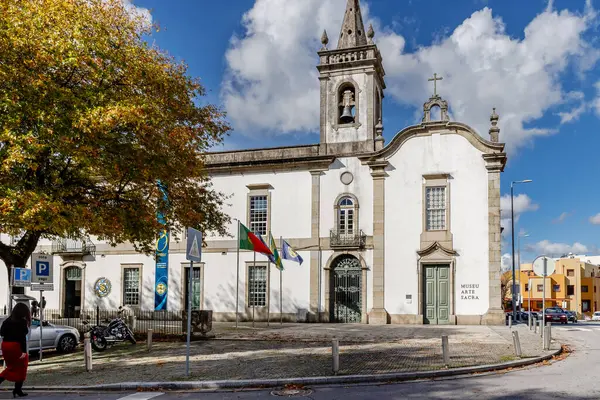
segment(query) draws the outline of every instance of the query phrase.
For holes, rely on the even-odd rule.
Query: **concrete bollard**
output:
[[[543,320],[540,320],[539,323],[540,337],[543,337],[543,332],[545,324]]]
[[[153,334],[153,330],[152,329],[148,329],[147,334],[147,350],[150,351],[151,351],[152,345]]]
[[[513,337],[513,341],[515,350],[515,355],[520,358],[522,355],[521,347],[520,342],[518,331],[513,331],[512,333]]]
[[[537,320],[534,320],[533,323],[534,330],[534,334],[537,334],[538,327],[538,323]]]
[[[512,329],[512,315],[509,315],[508,319],[508,323],[509,329]]]
[[[450,364],[449,345],[448,336],[446,335],[442,335],[442,348],[444,364],[447,366]]]
[[[84,358],[86,371],[88,372],[92,371],[93,363],[92,354],[92,350],[90,337],[90,333],[89,332],[84,334]]]
[[[332,342],[332,368],[334,375],[337,375],[339,371],[339,340],[337,339],[333,339]]]
[[[135,315],[130,315],[128,318],[128,325],[131,331],[134,332],[136,329],[136,325],[137,319]]]

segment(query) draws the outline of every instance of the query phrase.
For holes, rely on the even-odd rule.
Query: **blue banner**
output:
[[[168,286],[168,263],[169,241],[169,232],[165,230],[161,232],[157,241],[156,250],[155,286],[155,311],[167,310]]]
[[[156,262],[155,273],[155,310],[158,311],[167,310],[168,286],[168,266],[169,244],[169,232],[166,230],[162,230],[159,234],[156,245],[156,249],[155,258]],[[165,201],[168,202],[167,194],[164,185],[159,181],[157,184],[163,195]],[[158,222],[164,225],[166,223],[164,215],[160,212],[157,215]]]

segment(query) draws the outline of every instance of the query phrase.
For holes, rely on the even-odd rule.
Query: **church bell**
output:
[[[343,112],[340,118],[340,122],[345,124],[346,123],[350,123],[354,122],[354,117],[352,114],[351,109],[352,111],[352,106],[346,105],[343,110]]]

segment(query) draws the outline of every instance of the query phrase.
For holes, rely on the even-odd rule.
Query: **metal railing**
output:
[[[348,234],[340,234],[337,230],[333,229],[330,232],[330,247],[364,248],[366,244],[366,234],[361,230]]]
[[[95,255],[96,247],[94,243],[88,238],[82,240],[78,239],[60,238],[62,239],[55,239],[52,243],[52,254],[72,254],[91,255]]]
[[[56,325],[60,325],[73,327],[79,330],[82,334],[87,331],[91,326],[100,324],[105,325],[110,321],[119,316],[125,321],[135,334],[143,335],[147,333],[148,329],[152,329],[154,334],[165,335],[181,335],[185,333],[185,329],[183,325],[184,319],[186,315],[184,311],[177,310],[173,311],[156,311],[124,310],[120,315],[118,310],[108,310],[96,308],[94,309],[78,310],[74,313],[69,313],[60,310],[44,309],[44,320]],[[135,317],[135,322],[131,325],[131,317]]]

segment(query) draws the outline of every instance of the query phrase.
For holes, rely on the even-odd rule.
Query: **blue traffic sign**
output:
[[[13,285],[16,286],[30,286],[31,284],[31,271],[30,269],[22,268],[13,268]]]
[[[192,228],[188,228],[187,232],[186,255],[186,259],[190,261],[197,262],[201,262],[202,233],[197,230]]]
[[[44,276],[48,277],[50,273],[50,263],[46,261],[37,261],[35,267],[37,276]]]

